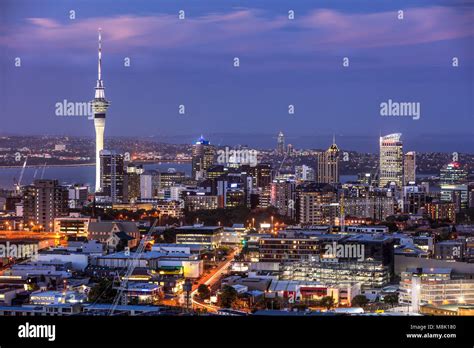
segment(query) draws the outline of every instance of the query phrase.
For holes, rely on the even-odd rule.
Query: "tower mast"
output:
[[[95,192],[101,192],[101,164],[100,153],[104,148],[104,138],[105,124],[106,112],[110,103],[105,99],[105,90],[102,78],[102,40],[101,27],[98,30],[98,74],[97,83],[95,89],[95,97],[92,102],[92,106],[94,114],[94,123],[96,139],[96,173]]]

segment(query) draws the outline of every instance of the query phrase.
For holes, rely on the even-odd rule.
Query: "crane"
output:
[[[19,193],[23,176],[24,174],[27,162],[27,157],[26,157],[21,170],[20,176],[18,181],[15,185],[15,189],[16,193]]]
[[[46,163],[47,165],[46,161],[43,166],[41,175],[41,179],[43,179],[46,167]]]
[[[128,259],[127,262],[128,263],[126,271],[117,289],[117,293],[114,299],[111,307],[109,313],[110,316],[113,315],[120,300],[125,306],[126,302],[126,297],[123,293],[127,288],[129,279],[136,267],[136,263],[143,253],[145,249],[146,245],[150,238],[159,219],[155,219],[154,223],[150,228],[147,234],[142,238],[138,247],[133,256]]]

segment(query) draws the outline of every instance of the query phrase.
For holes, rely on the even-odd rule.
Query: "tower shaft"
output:
[[[98,77],[95,89],[95,97],[92,102],[92,106],[94,113],[94,122],[96,141],[96,149],[95,153],[96,157],[96,173],[95,192],[101,192],[101,168],[100,153],[104,148],[104,138],[105,124],[106,112],[110,103],[105,99],[105,90],[102,78],[102,41],[101,30],[99,27],[98,40]]]

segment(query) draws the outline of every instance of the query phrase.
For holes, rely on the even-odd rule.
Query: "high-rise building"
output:
[[[466,183],[468,174],[466,170],[464,170],[459,162],[453,162],[445,165],[441,168],[440,173],[440,183],[442,184],[453,185],[462,184]]]
[[[140,199],[149,199],[157,197],[160,186],[160,173],[151,169],[150,171],[147,171],[140,175]]]
[[[179,172],[171,170],[166,171],[168,172],[160,172],[160,189],[168,188],[182,183],[185,179],[185,173],[183,172]]]
[[[289,217],[293,219],[295,216],[295,203],[296,199],[295,190],[295,183],[294,181],[279,179],[275,179],[271,185],[271,205],[277,208],[280,215],[284,215]]]
[[[69,208],[75,209],[80,208],[87,202],[89,189],[87,186],[81,185],[76,184],[69,187],[68,190]]]
[[[95,97],[92,102],[92,106],[94,114],[94,121],[96,140],[96,177],[95,192],[101,192],[101,170],[100,153],[104,147],[104,138],[105,124],[106,112],[110,104],[105,97],[105,90],[102,78],[101,65],[101,29],[99,29],[98,63],[98,77],[95,92]]]
[[[277,153],[282,155],[285,154],[285,140],[283,132],[280,131],[277,138]]]
[[[294,146],[292,144],[288,144],[287,148],[287,152],[288,156],[292,156],[295,150],[294,151]]]
[[[413,184],[416,180],[416,154],[414,151],[410,151],[405,154],[404,157],[403,168],[404,166],[403,175],[403,185],[406,186],[413,182]]]
[[[124,164],[124,158],[122,154],[119,154],[114,151],[106,150],[102,150],[100,153],[101,173],[100,180],[101,190],[100,195],[103,196],[110,197],[112,203],[121,202],[123,201],[124,187],[124,177],[125,173]]]
[[[297,211],[299,223],[310,225],[335,225],[336,218],[339,216],[339,212],[337,193],[334,187],[328,184],[314,183],[303,185],[298,186],[296,190],[297,200]]]
[[[295,169],[295,176],[298,181],[304,181],[302,182],[311,181],[315,181],[315,172],[313,168],[305,165],[300,165],[302,166],[296,166]]]
[[[193,178],[198,180],[206,178],[206,171],[213,166],[216,153],[214,146],[210,145],[210,141],[205,140],[202,135],[199,140],[193,145],[192,156],[192,174]]]
[[[144,169],[142,165],[137,165],[130,162],[126,167],[126,173],[124,179],[124,201],[131,202],[135,201],[140,198],[140,176],[144,173]]]
[[[338,147],[335,142],[335,139],[333,139],[333,144],[324,152],[318,154],[317,173],[318,175],[317,182],[322,183],[331,184],[335,184],[339,182],[339,159],[340,151]]]
[[[248,170],[250,174],[254,181],[254,186],[260,188],[268,187],[271,184],[272,180],[272,168],[270,164],[262,163],[261,163],[254,167],[249,167]]]
[[[267,208],[272,205],[271,204],[271,187],[270,185],[266,186],[267,187],[257,189],[258,200],[257,207],[260,208]]]
[[[441,220],[447,220],[453,223],[457,222],[456,221],[456,207],[454,203],[446,202],[434,202],[425,204],[425,212],[434,220],[440,221]]]
[[[403,147],[401,139],[401,133],[395,133],[380,137],[380,160],[379,187],[383,187],[393,182],[399,187],[401,187],[403,183]]]
[[[387,217],[394,214],[395,210],[395,205],[394,198],[385,196],[381,194],[372,193],[367,195],[364,197],[352,197],[344,198],[344,213],[345,217],[365,218],[369,218],[375,221],[383,221]]]
[[[31,229],[42,231],[53,231],[54,227],[54,219],[63,216],[67,216],[68,212],[68,190],[66,187],[59,185],[58,180],[35,180],[33,185],[25,186],[23,189],[23,200],[24,204],[23,209],[23,213],[24,225]]]
[[[424,191],[422,187],[414,185],[410,185],[408,186],[404,186],[402,192],[403,201],[402,208],[402,212],[410,214],[417,214],[419,210],[424,207],[426,203],[430,201],[429,195]]]
[[[468,190],[468,186],[464,185],[442,184],[440,187],[440,198],[441,202],[455,203],[455,208],[457,213],[468,208],[469,203],[468,201],[469,197]]]

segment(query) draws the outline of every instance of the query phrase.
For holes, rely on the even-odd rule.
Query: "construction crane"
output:
[[[41,179],[43,179],[46,167],[46,163],[47,165],[46,161],[43,166],[41,175]]]
[[[18,195],[19,194],[21,186],[22,179],[24,174],[27,162],[27,157],[26,157],[22,167],[19,179],[15,185],[15,191]]]
[[[113,315],[119,302],[126,306],[127,300],[123,293],[127,289],[128,285],[128,281],[136,267],[136,263],[142,255],[145,249],[147,243],[150,239],[153,232],[158,222],[158,219],[155,219],[154,223],[150,228],[147,234],[141,239],[140,243],[135,252],[133,257],[130,257],[127,261],[128,264],[124,275],[120,281],[119,277],[120,284],[117,289],[117,293],[114,299],[111,307],[109,312],[109,316]]]

